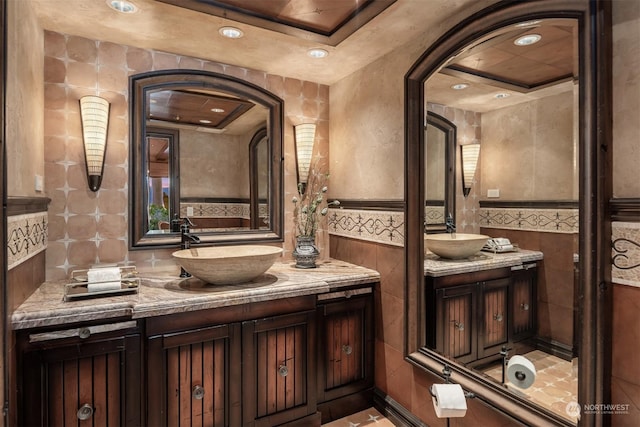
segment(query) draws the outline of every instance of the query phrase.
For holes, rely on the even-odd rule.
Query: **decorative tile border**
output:
[[[615,283],[640,287],[640,223],[636,222],[612,222],[612,281]]]
[[[444,206],[427,206],[425,209],[425,224],[429,225],[430,224],[445,224]]]
[[[579,214],[578,209],[542,209],[533,207],[513,208],[487,208],[481,207],[479,212],[480,220],[480,227],[546,232],[565,233],[578,233],[579,229]]]
[[[341,209],[333,208],[329,210],[328,219],[328,230],[330,235],[334,235],[353,238],[396,246],[404,246],[404,213],[396,211]]]
[[[187,207],[193,207],[195,213],[190,217],[195,218],[199,217],[218,218],[223,218],[227,217],[249,219],[250,217],[250,206],[246,203],[180,203],[180,213],[181,217],[187,217]],[[266,218],[268,214],[267,204],[260,204],[259,209],[259,216],[262,218]]]
[[[48,216],[47,212],[39,212],[20,215],[10,216],[7,219],[7,256],[8,270],[12,269],[42,251],[46,250],[48,241]]]

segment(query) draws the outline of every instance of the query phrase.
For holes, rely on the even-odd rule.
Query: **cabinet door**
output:
[[[477,340],[476,309],[476,284],[436,289],[436,349],[446,356],[454,358],[462,362],[468,362],[476,359],[477,353]]]
[[[512,310],[512,341],[516,342],[536,335],[536,301],[537,275],[536,268],[526,266],[521,270],[513,271],[512,276],[512,298],[511,302]]]
[[[372,386],[373,382],[373,339],[372,296],[368,295],[322,304],[318,307],[319,317],[318,373],[318,402],[323,402],[357,392]]]
[[[240,345],[239,324],[217,326],[150,337],[148,341],[148,426],[203,426],[226,427],[240,425]]]
[[[298,313],[244,322],[242,327],[243,341],[243,425],[248,426],[277,426],[315,414],[316,410],[315,378],[316,372],[315,356],[312,345],[315,341],[315,311]]]
[[[44,343],[42,348],[23,353],[22,364],[24,391],[19,399],[21,418],[20,425],[53,427],[58,426],[142,426],[141,413],[141,378],[140,335],[131,335],[71,343],[64,345],[51,345]]]
[[[497,354],[499,353],[503,345],[507,344],[509,340],[508,330],[509,320],[509,290],[510,280],[506,278],[484,282],[481,284],[482,294],[481,300],[482,306],[481,312],[482,322],[478,339],[479,341],[479,358]]]

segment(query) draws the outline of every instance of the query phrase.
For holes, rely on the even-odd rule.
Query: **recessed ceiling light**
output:
[[[307,55],[313,58],[323,58],[327,56],[328,56],[328,51],[324,49],[318,48],[314,48],[307,51]]]
[[[224,109],[220,108],[211,108],[211,110],[209,110],[215,113],[224,113],[225,111]]]
[[[200,118],[199,122],[204,124],[208,124],[212,123],[211,120],[201,119]]]
[[[496,99],[503,99],[508,97],[511,95],[508,93],[498,93],[494,95],[495,100]]]
[[[228,27],[220,27],[219,32],[222,36],[233,39],[241,38],[244,34],[241,30],[235,27],[231,27],[227,26]]]
[[[534,44],[541,40],[542,37],[538,34],[528,34],[521,37],[517,38],[514,42],[515,45],[520,46],[526,46]]]
[[[128,1],[120,0],[107,0],[107,4],[113,9],[119,12],[128,14],[135,13],[138,9],[134,4]]]
[[[457,90],[461,90],[465,89],[469,87],[469,85],[465,83],[458,83],[460,84],[455,84],[451,86],[452,89]]]

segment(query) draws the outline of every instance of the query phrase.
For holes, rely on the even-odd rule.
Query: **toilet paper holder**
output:
[[[451,376],[451,370],[449,366],[448,365],[444,365],[442,372],[445,385],[446,384],[451,384],[450,378]],[[470,398],[475,398],[476,396],[474,393],[470,392],[464,392],[465,398],[469,399]],[[431,387],[429,387],[429,392],[432,397],[437,400],[437,398]]]
[[[507,346],[502,346],[500,353],[502,360],[502,384],[505,385],[505,378],[509,363],[508,352],[512,349],[505,347]],[[527,378],[527,373],[523,371],[517,370],[514,375],[518,381],[523,381]],[[533,376],[535,382],[535,373],[534,371]]]

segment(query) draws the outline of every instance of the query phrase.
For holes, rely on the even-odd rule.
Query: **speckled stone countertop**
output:
[[[95,320],[107,320],[111,318],[128,317],[135,319],[278,299],[324,293],[355,285],[377,282],[381,279],[379,273],[373,270],[336,260],[318,262],[318,268],[305,270],[295,268],[293,262],[275,263],[265,274],[246,284],[223,286],[208,285],[196,278],[182,279],[178,277],[179,269],[155,273],[140,273],[141,282],[138,293],[134,294],[68,301],[63,300],[66,281],[45,282],[20,306],[14,312],[11,319],[13,329],[23,329]]]
[[[434,254],[430,253],[425,256],[424,267],[425,276],[438,277],[455,274],[466,273],[491,269],[516,266],[529,262],[539,261],[543,259],[543,252],[520,249],[514,252],[500,253],[480,252],[472,257],[465,259],[457,260],[443,259]]]

